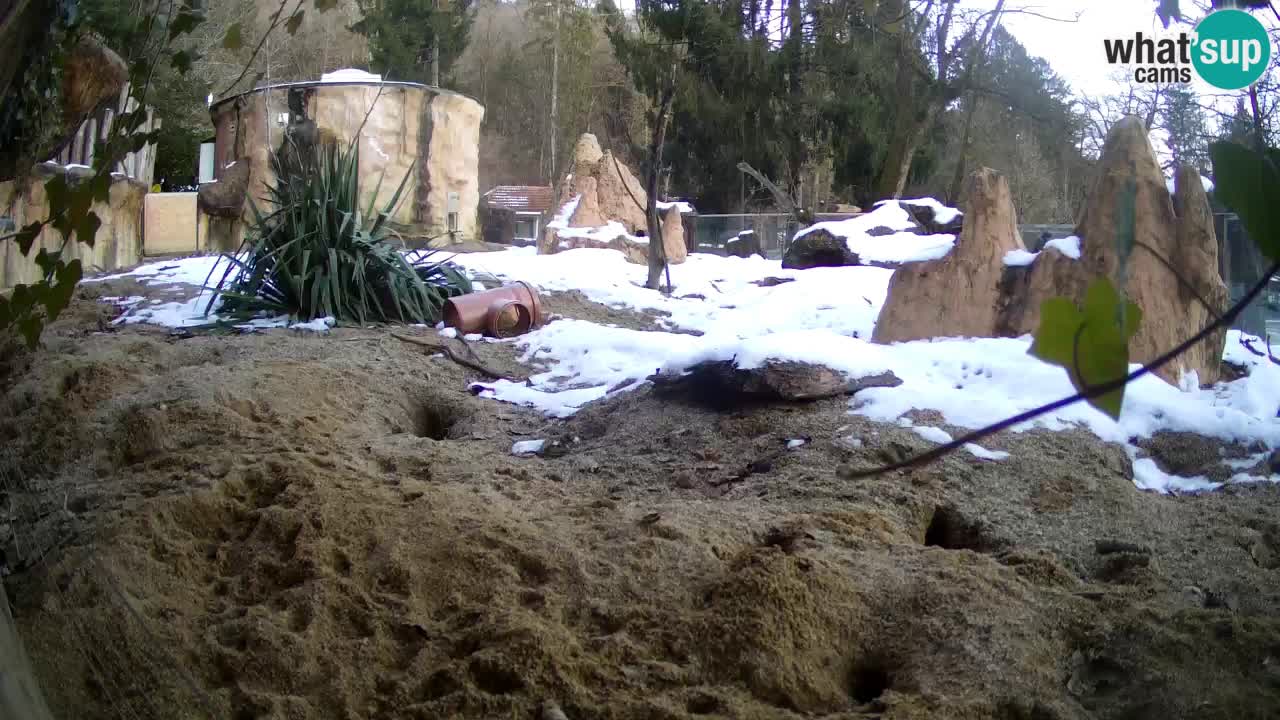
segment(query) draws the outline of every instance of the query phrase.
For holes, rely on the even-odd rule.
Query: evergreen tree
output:
[[[1205,114],[1195,93],[1186,86],[1174,85],[1167,90],[1164,105],[1160,115],[1160,125],[1167,135],[1167,143],[1170,153],[1169,171],[1183,165],[1194,167],[1206,174],[1211,166],[1208,152],[1209,134]]]
[[[466,47],[473,19],[472,0],[357,0],[363,17],[351,28],[368,39],[372,68],[388,79],[394,80],[433,83],[436,75],[443,79]]]

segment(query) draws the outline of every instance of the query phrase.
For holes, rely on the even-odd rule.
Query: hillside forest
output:
[[[481,189],[500,184],[551,184],[565,172],[577,136],[589,131],[637,168],[645,165],[652,121],[664,96],[671,96],[660,188],[666,196],[691,199],[701,212],[754,212],[778,209],[778,197],[738,167],[746,162],[811,213],[839,203],[862,205],[895,195],[925,195],[956,202],[962,177],[976,167],[991,167],[1008,176],[1020,217],[1028,222],[1071,223],[1108,129],[1127,113],[1144,118],[1168,168],[1182,162],[1208,170],[1208,144],[1218,138],[1275,140],[1276,78],[1266,77],[1252,97],[1205,97],[1185,85],[1140,84],[1118,74],[1108,95],[1080,95],[1042,59],[1031,55],[1003,25],[1014,14],[1035,13],[1045,24],[1073,19],[1000,1],[984,11],[950,0],[640,0],[620,6],[613,0],[341,0],[324,14],[266,0],[208,0],[204,22],[194,30],[190,69],[158,64],[152,74],[149,102],[163,112],[155,178],[168,190],[193,185],[198,144],[211,135],[207,104],[263,83],[309,80],[340,67],[366,69],[390,79],[432,83],[476,97],[486,108],[480,147]],[[140,12],[139,0],[83,0],[79,22],[132,60],[143,57],[165,16]],[[246,41],[231,50],[224,41],[232,25]],[[294,32],[265,32],[285,15]]]

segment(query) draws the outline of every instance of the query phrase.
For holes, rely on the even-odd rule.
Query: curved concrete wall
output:
[[[447,233],[451,206],[456,208],[456,241],[478,238],[478,133],[485,109],[475,100],[456,93],[408,83],[330,83],[300,83],[264,88],[224,100],[210,108],[215,128],[215,178],[237,158],[247,157],[251,165],[249,195],[257,201],[274,180],[271,159],[284,140],[287,126],[304,119],[314,121],[321,137],[349,143],[359,130],[361,188],[365,203],[374,198],[377,209],[385,207],[404,177],[410,176],[392,218],[408,227],[410,238],[418,242]]]

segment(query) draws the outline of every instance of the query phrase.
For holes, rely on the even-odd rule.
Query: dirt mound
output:
[[[162,331],[131,328],[94,335],[100,306],[79,300],[39,353],[11,360],[0,405],[0,435],[11,450],[9,498],[22,519],[23,564],[5,581],[34,665],[58,717],[131,718],[535,718],[543,702],[555,701],[570,720],[594,718],[1251,718],[1280,705],[1280,592],[1277,487],[1234,487],[1206,496],[1160,497],[1136,491],[1124,452],[1083,432],[1001,435],[987,446],[1012,453],[1003,463],[957,455],[916,472],[847,481],[840,471],[923,446],[913,431],[849,416],[843,398],[722,411],[637,389],[556,422],[467,393],[470,371],[375,330],[338,329],[325,338],[286,332],[170,338]],[[513,458],[512,442],[540,438],[560,441],[558,457]],[[478,343],[486,365],[524,374],[508,344]],[[589,302],[575,296],[558,307],[565,314]]]

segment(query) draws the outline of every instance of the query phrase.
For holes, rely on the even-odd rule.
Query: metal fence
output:
[[[1227,285],[1232,303],[1238,301],[1248,290],[1262,278],[1268,264],[1253,242],[1249,238],[1237,216],[1232,213],[1217,213],[1215,217],[1215,230],[1219,239],[1219,269]],[[1280,281],[1273,277],[1265,291],[1251,303],[1237,319],[1233,327],[1258,336],[1266,336],[1268,323],[1274,327],[1280,320]]]
[[[748,230],[755,233],[766,256],[772,259],[780,259],[800,226],[787,214],[774,213],[770,214],[699,214],[694,221],[692,249],[696,252],[723,254],[725,242]],[[821,213],[814,215],[818,222],[850,218],[850,214],[832,214]]]

